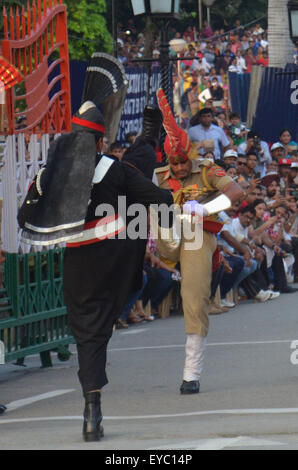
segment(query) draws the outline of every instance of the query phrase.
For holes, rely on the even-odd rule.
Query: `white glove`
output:
[[[202,217],[203,217],[209,214],[208,213],[205,209],[203,205],[199,203],[195,200],[193,200],[186,202],[183,206],[183,214],[190,215],[194,215]]]

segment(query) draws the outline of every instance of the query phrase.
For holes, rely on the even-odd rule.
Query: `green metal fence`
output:
[[[69,356],[67,345],[74,342],[67,321],[66,308],[64,304],[62,283],[63,273],[63,248],[36,253],[24,254],[7,254],[3,272],[3,285],[0,291],[0,339],[5,345],[5,362],[16,360],[18,364],[23,364],[25,356],[40,353],[43,366],[51,366],[50,351],[57,351],[60,360],[67,360]]]

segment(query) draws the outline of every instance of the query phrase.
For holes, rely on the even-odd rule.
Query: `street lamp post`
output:
[[[167,98],[170,105],[172,104],[172,99],[170,95],[170,79],[169,68],[171,60],[169,56],[169,42],[168,31],[170,20],[179,16],[180,0],[131,0],[134,16],[143,15],[150,16],[154,18],[162,20],[161,34],[160,55],[159,61],[161,66],[161,86]],[[163,161],[166,162],[166,155],[163,148],[163,144],[165,139],[165,131],[162,131],[160,140],[163,156]],[[142,62],[152,62],[152,59],[148,58],[141,58]]]
[[[213,4],[214,4],[215,0],[203,0],[203,2],[207,8],[207,21],[210,26],[211,17],[210,16],[210,9]]]
[[[298,1],[296,0],[290,0],[288,4],[289,19],[290,33],[291,39],[295,44],[298,40]]]
[[[161,86],[170,103],[170,95],[169,68],[170,64],[169,49],[169,44],[168,29],[170,20],[178,16],[180,7],[180,0],[131,0],[134,15],[144,15],[154,17],[162,20],[163,24],[161,30],[160,59],[159,59],[161,67]]]
[[[178,79],[177,83],[178,87],[177,91],[178,95],[179,103],[180,105],[181,97],[181,91],[180,80],[181,68],[180,61],[181,55],[185,50],[187,44],[185,40],[181,39],[172,39],[169,44],[171,48],[177,55],[178,60],[177,61],[177,73]],[[178,117],[180,123],[182,118],[180,113]]]

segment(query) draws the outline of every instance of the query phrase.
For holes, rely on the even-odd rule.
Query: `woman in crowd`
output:
[[[290,130],[288,129],[283,129],[280,134],[280,141],[284,146],[286,150],[286,155],[289,155],[292,150],[296,150],[298,146],[297,142],[296,142],[292,139],[292,135]]]

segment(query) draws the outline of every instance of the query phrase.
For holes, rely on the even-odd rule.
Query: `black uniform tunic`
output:
[[[113,239],[108,239],[100,241],[91,239],[84,245],[72,247],[70,243],[66,249],[64,261],[64,294],[68,312],[71,329],[77,344],[79,364],[79,377],[84,394],[90,391],[100,389],[107,383],[107,379],[105,370],[107,345],[112,333],[114,323],[121,313],[130,292],[137,291],[141,286],[145,244],[143,240],[134,240],[118,236]],[[101,182],[94,184],[92,191],[86,219],[86,227],[90,226],[94,220],[101,220],[95,214],[99,204],[110,204],[118,212],[118,196],[127,196],[127,204],[140,203],[147,207],[151,204],[172,204],[173,200],[170,192],[159,188],[132,168],[116,160],[109,169]]]

